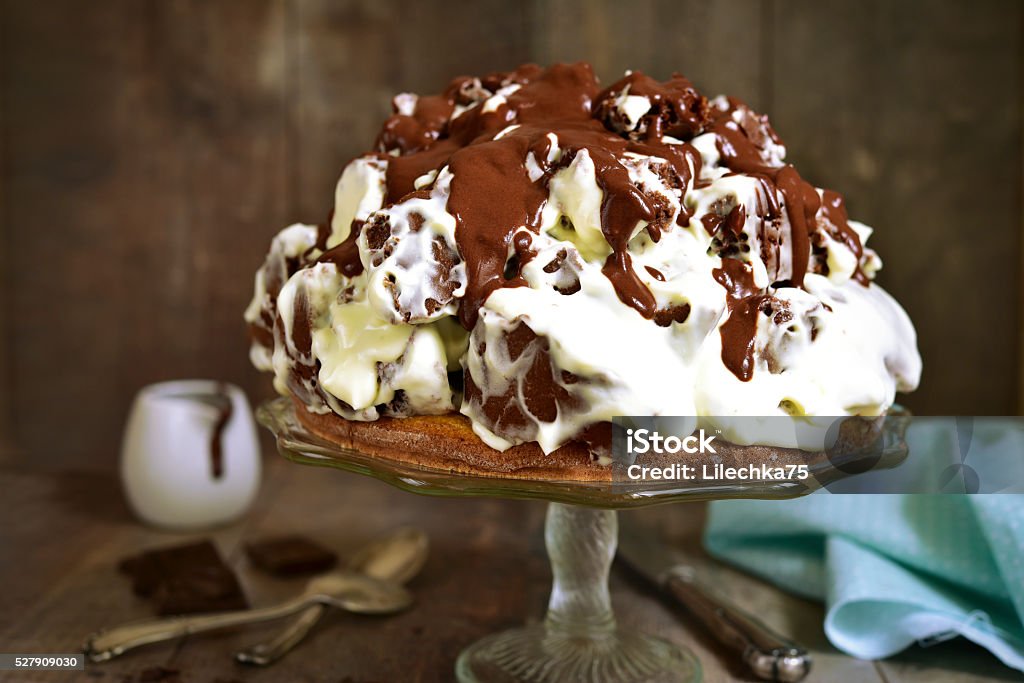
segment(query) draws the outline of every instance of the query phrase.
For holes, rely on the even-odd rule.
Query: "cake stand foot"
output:
[[[618,528],[616,512],[549,503],[545,528],[545,541],[553,572],[553,585],[547,615],[542,624],[515,629],[485,637],[462,652],[455,666],[459,683],[619,683],[648,682],[697,683],[701,677],[699,663],[691,652],[673,643],[653,636],[617,628],[610,602],[608,572],[616,550]]]

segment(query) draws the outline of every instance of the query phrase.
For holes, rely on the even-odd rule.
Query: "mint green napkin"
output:
[[[835,647],[856,657],[874,659],[892,655],[917,642],[928,644],[961,635],[986,648],[1008,665],[1024,672],[1024,496],[1004,493],[971,495],[888,494],[837,495],[825,492],[790,501],[721,501],[712,504],[705,536],[706,547],[713,554],[800,595],[826,602],[825,632]],[[1024,440],[1018,430],[1008,442],[1005,434],[979,440],[966,462],[985,463],[977,444],[996,444],[1024,462]],[[913,458],[915,444],[936,448],[935,425],[912,426],[909,441]]]

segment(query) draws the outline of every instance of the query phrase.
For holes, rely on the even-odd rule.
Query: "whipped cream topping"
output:
[[[882,263],[865,244],[871,229],[848,219],[841,195],[811,186],[785,160],[785,147],[766,119],[732,97],[707,100],[681,75],[660,83],[636,71],[601,91],[588,64],[573,64],[457,79],[439,96],[398,95],[373,151],[350,162],[338,182],[332,216],[324,226],[291,225],[274,239],[246,316],[253,334],[252,358],[257,367],[274,372],[276,388],[299,397],[311,410],[361,420],[461,410],[480,437],[497,450],[534,441],[547,453],[574,439],[587,442],[596,453],[607,447],[613,415],[692,415],[712,423],[733,415],[880,415],[918,382],[921,369],[913,326],[899,305],[872,280]]]

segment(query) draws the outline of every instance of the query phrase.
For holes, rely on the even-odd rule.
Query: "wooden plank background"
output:
[[[292,221],[320,221],[330,207],[333,184],[346,160],[369,146],[396,90],[437,91],[451,75],[509,68],[523,61],[590,60],[605,81],[632,67],[662,78],[681,70],[707,93],[731,93],[768,112],[805,177],[845,192],[852,215],[878,228],[872,242],[887,263],[880,280],[907,308],[918,327],[926,369],[922,388],[905,402],[920,414],[1006,414],[1020,411],[1022,375],[1022,66],[1024,6],[1013,0],[818,3],[811,0],[668,0],[631,4],[607,0],[413,2],[409,0],[46,0],[4,0],[0,6],[0,269],[0,453],[11,450],[42,462],[104,468],[115,462],[120,429],[133,393],[146,382],[204,375],[238,382],[256,399],[268,394],[268,382],[249,367],[241,313],[251,293],[251,277],[275,231]]]

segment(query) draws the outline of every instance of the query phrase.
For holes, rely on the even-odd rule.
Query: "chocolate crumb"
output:
[[[657,310],[654,316],[654,320],[656,324],[663,327],[667,327],[674,323],[684,323],[687,319],[690,313],[691,308],[688,303],[684,303]]]
[[[389,222],[386,217],[379,215],[375,215],[366,229],[366,241],[369,248],[373,250],[377,250],[382,248],[387,240],[391,235],[391,230]]]

